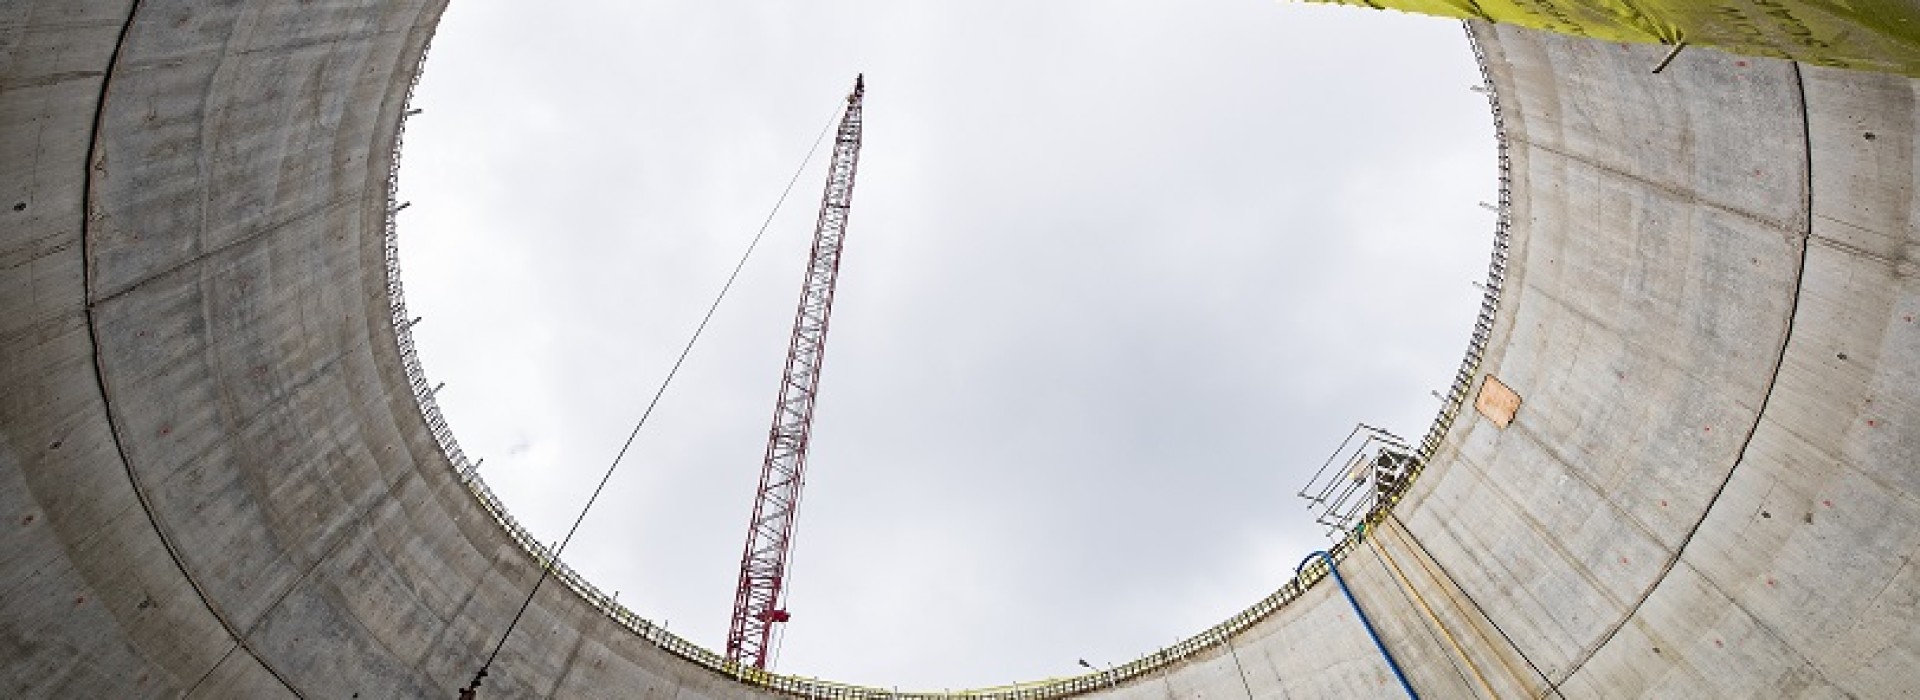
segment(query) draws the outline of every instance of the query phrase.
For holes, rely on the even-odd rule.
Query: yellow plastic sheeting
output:
[[[1465,19],[1473,18],[1611,41],[1705,46],[1740,54],[1786,58],[1814,64],[1897,73],[1920,77],[1920,3],[1909,0],[1303,0],[1309,2],[1361,6]]]

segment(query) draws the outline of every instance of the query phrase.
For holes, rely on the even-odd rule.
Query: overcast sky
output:
[[[1115,665],[1213,625],[1284,583],[1303,554],[1326,543],[1294,493],[1358,420],[1414,437],[1426,430],[1464,349],[1491,240],[1495,165],[1490,118],[1460,26],[1451,21],[1356,9],[1253,0],[677,2],[459,0],[447,11],[417,96],[402,169],[401,254],[423,360],[457,436],[519,519],[545,540],[560,538],[796,166],[859,72],[868,75],[867,128],[817,414],[778,671],[872,685],[930,689],[984,686],[1077,673],[1076,659]],[[709,648],[722,649],[746,528],[825,169],[817,157],[565,558],[636,611]]]

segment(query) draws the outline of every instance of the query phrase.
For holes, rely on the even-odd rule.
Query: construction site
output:
[[[1362,424],[1302,493],[1335,540],[1267,596],[1165,648],[1084,674],[966,690],[887,688],[769,671],[767,641],[788,618],[781,591],[860,144],[865,81],[852,82],[827,143],[829,167],[724,646],[709,650],[628,607],[565,563],[564,542],[542,542],[510,514],[456,439],[417,355],[400,272],[397,179],[414,90],[447,2],[0,1],[0,536],[0,693],[12,697],[1064,698],[1906,697],[1920,692],[1920,123],[1920,8],[1898,0],[1860,8],[1813,0],[1614,3],[1610,0],[1373,1],[1464,22],[1499,145],[1496,224],[1468,345],[1426,432],[1403,438]]]

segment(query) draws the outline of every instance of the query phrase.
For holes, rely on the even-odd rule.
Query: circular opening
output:
[[[779,672],[915,688],[989,686],[1123,663],[1221,621],[1287,581],[1301,556],[1326,542],[1296,492],[1357,421],[1417,437],[1430,422],[1465,347],[1493,223],[1493,136],[1473,59],[1455,22],[1345,8],[1165,0],[1115,9],[1100,3],[865,3],[637,6],[582,1],[530,10],[465,4],[446,13],[408,130],[401,246],[410,304],[425,320],[412,330],[460,440],[519,520],[545,541],[560,539],[803,153],[858,71],[868,77],[867,128],[799,524]],[[720,648],[823,173],[817,157],[564,559],[627,606],[697,643]]]

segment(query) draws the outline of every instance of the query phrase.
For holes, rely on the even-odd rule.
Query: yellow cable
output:
[[[1465,662],[1475,679],[1491,698],[1496,700],[1500,697],[1483,675],[1470,656],[1444,624],[1437,616],[1397,563],[1381,544],[1379,538],[1367,538],[1369,542],[1388,564],[1402,585],[1410,592],[1428,619],[1432,620],[1455,651]]]
[[[1414,552],[1416,561],[1431,580],[1440,586],[1441,592],[1461,615],[1490,651],[1498,646],[1475,621],[1476,615],[1467,609],[1449,589],[1446,578],[1438,574],[1417,551],[1422,548],[1415,545],[1405,527],[1398,519],[1390,514],[1385,520],[1393,525],[1389,528],[1410,552]],[[1527,677],[1519,673],[1511,664],[1503,654],[1496,651],[1492,654],[1520,688],[1529,688]]]

